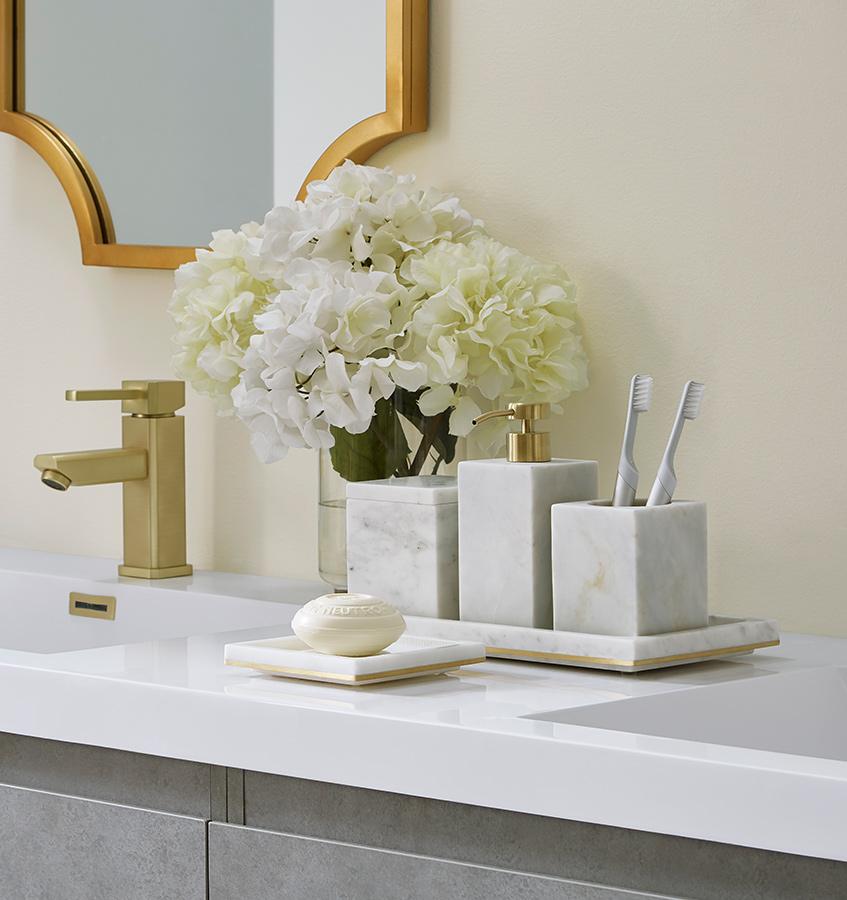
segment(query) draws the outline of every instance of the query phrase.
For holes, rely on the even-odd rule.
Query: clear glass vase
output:
[[[319,461],[318,564],[320,577],[336,591],[347,591],[346,541],[346,487],[347,481],[334,470],[329,450],[319,450]]]
[[[337,591],[345,591],[347,587],[346,544],[346,481],[376,480],[381,478],[454,473],[457,462],[458,441],[448,433],[449,411],[435,416],[422,416],[417,405],[418,395],[398,389],[390,400],[380,400],[370,427],[364,434],[352,435],[338,429],[332,429],[337,444],[331,449],[319,451],[319,576]]]

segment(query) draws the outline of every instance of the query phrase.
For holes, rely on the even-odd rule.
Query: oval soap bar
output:
[[[402,615],[391,605],[373,596],[353,593],[337,593],[324,595],[306,603],[295,615],[292,621],[292,628],[297,637],[317,651],[328,654],[351,657],[374,655],[396,641],[405,631],[406,625]]]

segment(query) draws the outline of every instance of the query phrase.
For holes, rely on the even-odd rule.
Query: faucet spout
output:
[[[117,448],[111,449],[41,454],[34,458],[34,467],[41,471],[41,480],[47,486],[63,492],[72,486],[82,486],[99,484],[118,483],[146,479],[148,474],[148,454],[144,448]]]
[[[193,574],[192,566],[186,562],[185,488],[185,448],[184,417],[175,414],[185,403],[183,381],[124,380],[119,390],[73,390],[65,394],[71,402],[122,400],[122,448],[42,454],[34,457],[34,465],[40,471],[42,483],[55,490],[66,491],[73,486],[122,483],[123,507],[123,561],[118,567],[119,576],[149,579],[181,577]]]

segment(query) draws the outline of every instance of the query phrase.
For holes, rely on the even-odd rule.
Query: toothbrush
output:
[[[649,410],[652,398],[653,379],[650,375],[636,374],[631,381],[624,437],[615,485],[612,506],[629,506],[634,505],[639,474],[634,462],[633,453],[638,414]]]
[[[647,501],[647,506],[667,505],[671,502],[677,483],[674,467],[674,457],[681,435],[684,421],[696,419],[699,414],[705,385],[694,381],[688,381],[684,388],[672,430],[658,471]]]

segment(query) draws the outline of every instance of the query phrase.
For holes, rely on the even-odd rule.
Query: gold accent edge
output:
[[[128,244],[117,242],[110,209],[104,191],[81,149],[58,127],[25,109],[25,81],[24,52],[25,0],[0,0],[0,131],[16,136],[34,149],[51,168],[66,193],[76,221],[83,265],[160,269],[173,269],[195,258],[195,247]],[[362,164],[380,148],[405,134],[426,131],[428,114],[428,0],[386,0],[386,109],[352,126],[328,146],[309,172],[298,196],[302,197],[309,181],[323,178],[347,158]]]
[[[305,199],[307,185],[314,180],[326,178],[333,168],[348,158],[357,163],[364,163],[379,149],[403,135],[425,131],[428,124],[428,0],[386,0],[386,71],[385,110],[362,120],[352,126],[330,144],[311,169],[298,192],[297,199]]]
[[[436,671],[444,671],[469,665],[485,662],[485,657],[475,658],[396,669],[386,670],[376,673],[354,674],[321,672],[312,670],[230,660],[225,660],[225,664],[229,666],[260,670],[279,675],[289,675],[323,679],[352,684],[359,684],[389,677],[397,677]]]
[[[678,662],[714,658],[750,652],[758,649],[780,645],[780,639],[773,640],[693,652],[674,654],[665,656],[631,660],[564,654],[546,651],[522,650],[511,648],[486,647],[487,654],[492,657],[513,657],[517,659],[535,659],[574,664],[604,666],[612,666],[621,668],[634,669],[657,665],[661,663]]]

